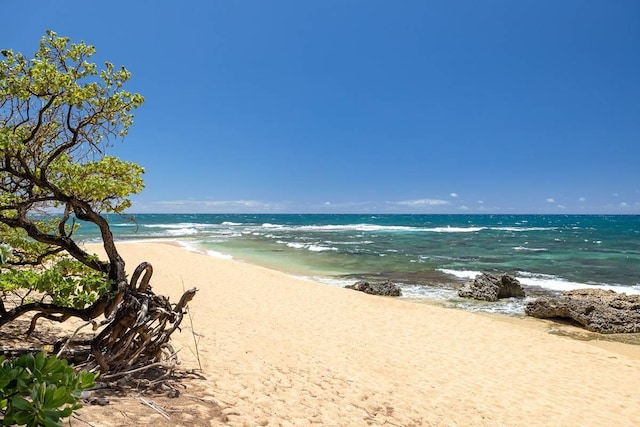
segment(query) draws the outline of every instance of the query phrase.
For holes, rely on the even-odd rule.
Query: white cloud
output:
[[[459,197],[458,196],[458,194],[454,192],[452,192],[451,194],[450,192],[450,197],[455,198]]]
[[[560,205],[557,205],[557,209],[558,208],[563,210],[566,209],[566,206],[562,205],[558,204]]]
[[[581,202],[585,202],[586,200],[586,198],[584,197],[580,197],[578,200]]]
[[[482,205],[483,203],[484,205],[484,201],[483,200],[479,200],[477,203]]]
[[[555,203],[555,199],[553,198],[547,198],[546,201],[548,203]]]
[[[469,210],[469,207],[465,206],[466,205],[461,205],[459,208],[459,210]]]
[[[405,206],[415,207],[436,206],[448,205],[449,203],[448,201],[439,199],[418,199],[416,200],[410,200],[395,202],[388,202],[388,203],[400,205]]]
[[[618,205],[621,207],[628,207],[628,203],[626,202],[622,202]]]

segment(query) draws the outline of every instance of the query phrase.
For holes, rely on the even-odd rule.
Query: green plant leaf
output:
[[[16,410],[21,411],[28,411],[33,410],[33,403],[27,400],[20,396],[16,396],[11,399],[11,404]]]

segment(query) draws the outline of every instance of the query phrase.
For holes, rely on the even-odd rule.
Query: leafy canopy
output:
[[[7,50],[2,52],[6,59],[0,63],[0,152],[2,156],[0,206],[4,215],[10,215],[11,209],[73,205],[72,198],[89,204],[95,211],[120,212],[130,206],[127,196],[140,192],[144,186],[141,177],[143,170],[139,165],[104,155],[104,151],[113,137],[125,137],[133,120],[131,111],[142,104],[143,96],[121,89],[132,74],[123,67],[116,70],[111,63],[106,63],[104,69],[98,70],[96,63],[87,62],[95,52],[95,47],[83,43],[71,44],[69,38],[57,36],[55,32],[47,31],[33,59],[28,60],[22,54]]]
[[[47,31],[32,59],[11,50],[1,50],[4,59],[0,62],[0,242],[10,246],[14,255],[7,261],[21,264],[40,263],[49,256],[65,250],[85,264],[102,271],[106,268],[93,262],[70,240],[79,220],[94,222],[100,227],[105,243],[111,245],[108,225],[100,216],[104,213],[120,213],[131,205],[129,197],[143,190],[143,167],[105,154],[112,142],[126,135],[133,121],[132,111],[143,103],[144,98],[123,88],[132,75],[123,67],[117,68],[107,61],[101,69],[91,60],[96,48],[83,42],[71,43],[68,37],[59,37],[54,31]],[[109,254],[115,254],[115,248],[106,248]]]

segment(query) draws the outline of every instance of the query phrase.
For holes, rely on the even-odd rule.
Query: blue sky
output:
[[[105,1],[57,1],[4,2],[0,46],[32,55],[46,29],[97,46],[96,62],[110,61],[133,72],[128,89],[146,96],[127,139],[114,145],[112,153],[145,166],[146,190],[134,198],[133,212],[576,213],[640,213],[640,4],[637,0],[401,1],[351,0],[285,1]]]

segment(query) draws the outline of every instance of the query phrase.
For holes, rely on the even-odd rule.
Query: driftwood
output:
[[[53,352],[85,369],[101,372],[101,380],[109,380],[141,372],[153,368],[161,368],[166,371],[171,369],[177,362],[176,355],[169,343],[170,336],[180,325],[188,303],[196,293],[195,287],[186,291],[177,304],[172,305],[167,297],[154,294],[149,283],[153,270],[151,264],[145,262],[139,265],[134,272],[129,283],[123,282],[119,287],[116,295],[102,298],[86,310],[69,309],[65,310],[46,304],[31,304],[30,311],[39,311],[33,316],[28,334],[34,329],[38,319],[42,317],[61,322],[73,316],[86,320],[93,328],[95,334],[92,339],[76,340],[74,335],[57,341]],[[20,353],[34,352],[34,348],[17,349],[12,347],[7,353],[13,356]],[[1,313],[6,317],[12,317],[12,310]],[[105,319],[99,322],[93,320],[103,314]],[[23,315],[24,308],[16,307],[16,311]],[[101,312],[97,313],[97,306]]]

